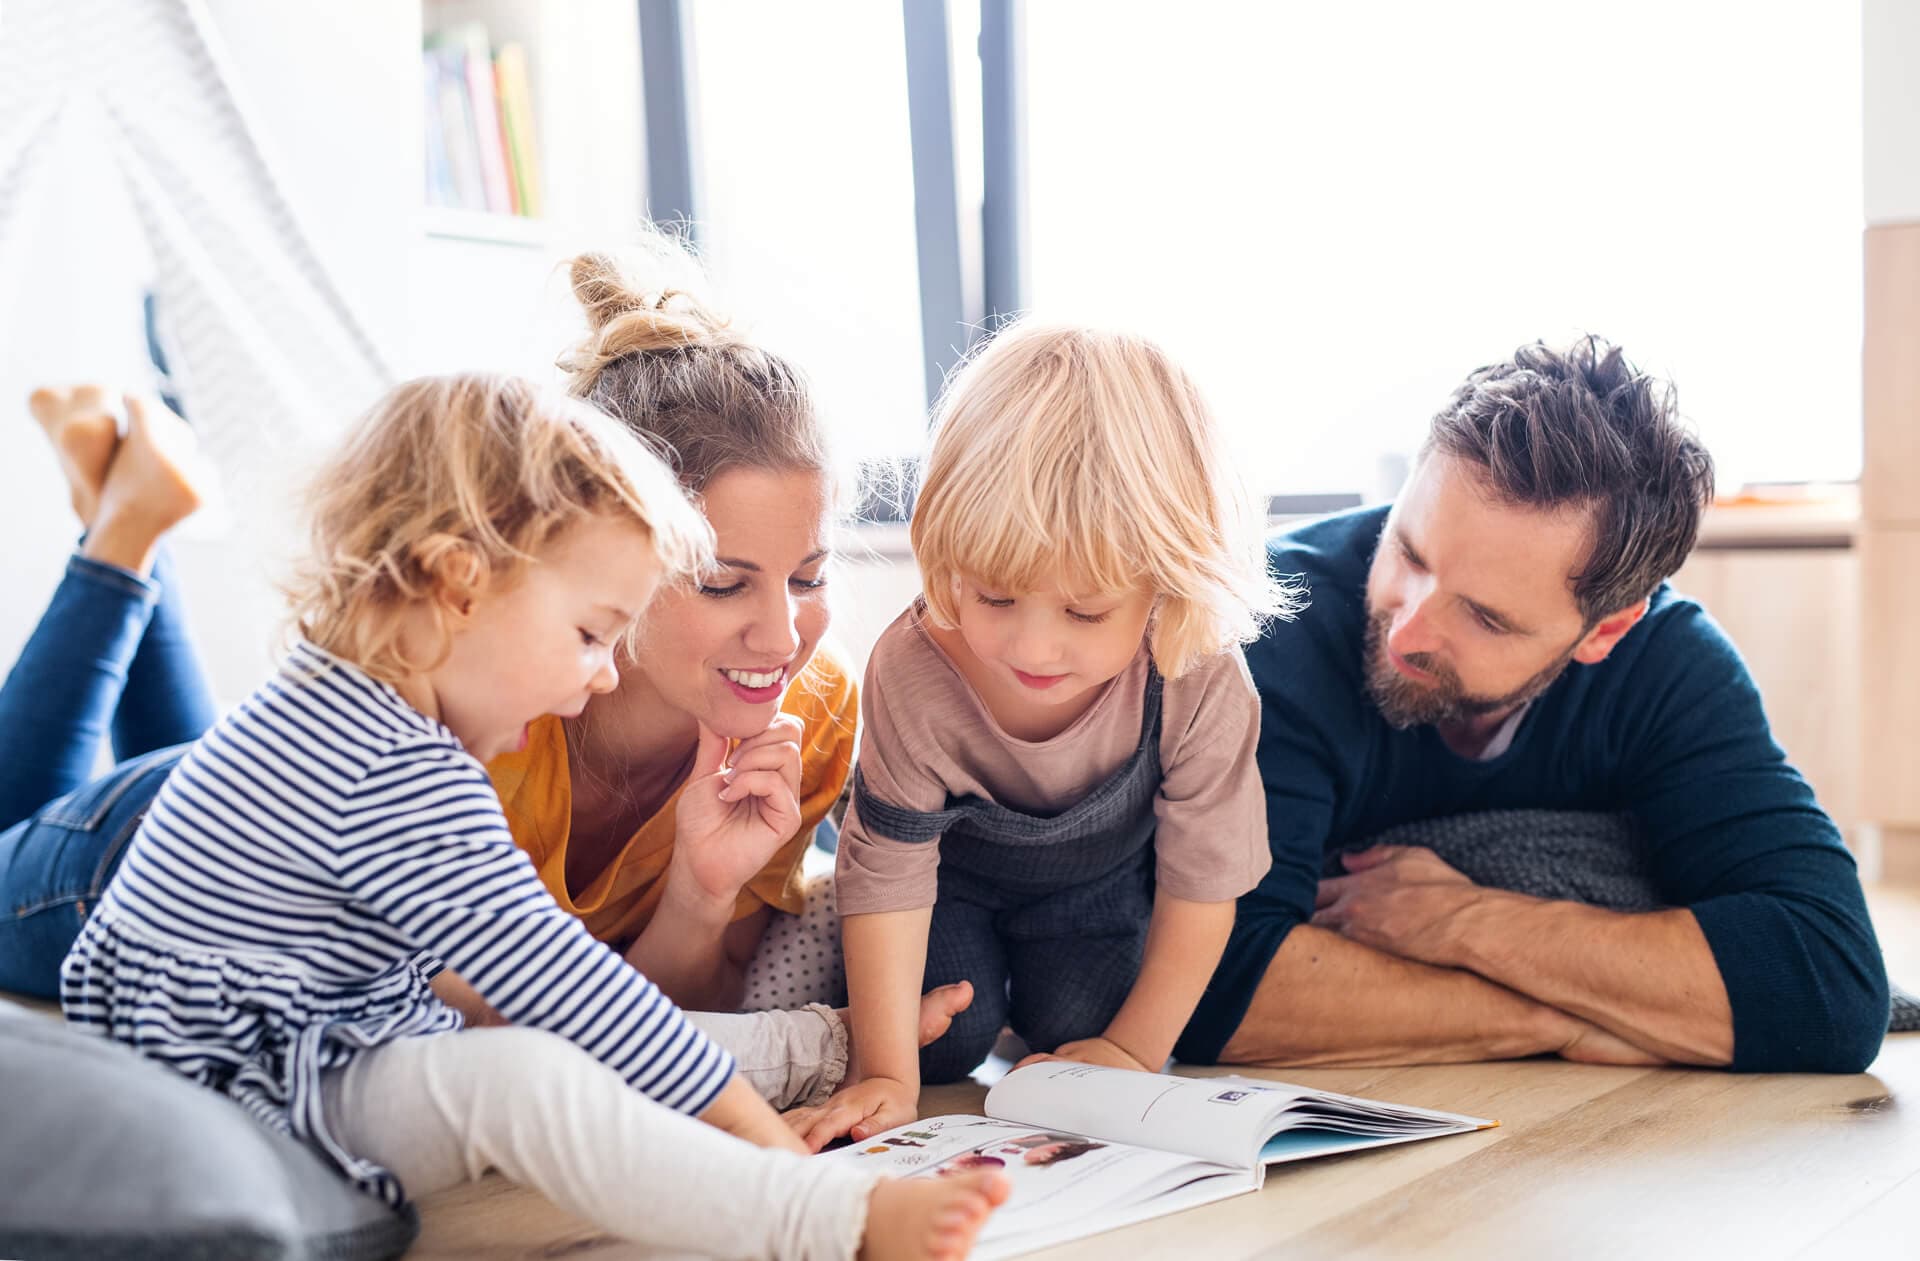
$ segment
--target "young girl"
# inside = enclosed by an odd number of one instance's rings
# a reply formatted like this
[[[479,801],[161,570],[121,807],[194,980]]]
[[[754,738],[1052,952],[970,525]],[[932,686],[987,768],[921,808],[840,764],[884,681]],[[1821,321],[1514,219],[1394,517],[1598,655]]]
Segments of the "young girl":
[[[704,1018],[711,1037],[556,905],[511,837],[480,761],[523,743],[528,722],[545,713],[571,714],[616,683],[612,656],[661,583],[708,564],[708,531],[663,465],[627,432],[588,406],[506,379],[473,376],[411,382],[378,405],[316,482],[312,563],[292,593],[301,638],[275,675],[196,744],[161,788],[123,864],[62,967],[62,1003],[70,1020],[126,1042],[316,1147],[358,1183],[395,1204],[495,1167],[607,1230],[675,1248],[738,1256],[958,1255],[1005,1189],[994,1183],[876,1183],[843,1166],[750,1147],[693,1120],[773,1148],[800,1146],[735,1067],[729,1045],[758,1060],[810,1062],[814,1070],[769,1084],[784,1096],[835,1073],[831,1012]],[[693,775],[720,778],[742,842],[764,829],[765,771],[727,768],[725,740],[705,732]],[[440,966],[453,967],[518,1028],[467,1030],[428,986]]]
[[[1000,333],[947,387],[910,528],[925,594],[877,639],[864,683],[866,729],[836,871],[856,1048],[866,1079],[791,1119],[815,1148],[841,1132],[860,1138],[915,1117],[919,1084],[961,1078],[985,1057],[1006,1022],[1038,1053],[1130,1069],[1159,1070],[1219,960],[1239,897],[1258,883],[1269,863],[1257,766],[1258,702],[1238,646],[1299,600],[1267,576],[1257,521],[1242,510],[1210,417],[1190,380],[1156,347],[1135,337],[1025,322]],[[916,1057],[913,1011],[921,979],[973,981],[974,1004]]]

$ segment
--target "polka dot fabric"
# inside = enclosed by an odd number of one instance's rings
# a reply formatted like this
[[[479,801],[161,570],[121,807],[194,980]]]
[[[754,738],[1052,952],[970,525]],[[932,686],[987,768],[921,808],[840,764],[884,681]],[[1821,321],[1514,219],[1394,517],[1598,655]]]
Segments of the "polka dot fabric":
[[[805,907],[799,916],[776,912],[746,973],[742,1011],[796,1010],[814,1002],[837,1008],[846,1003],[846,987],[831,867],[832,856],[809,850],[805,883]],[[826,860],[816,868],[817,859]]]

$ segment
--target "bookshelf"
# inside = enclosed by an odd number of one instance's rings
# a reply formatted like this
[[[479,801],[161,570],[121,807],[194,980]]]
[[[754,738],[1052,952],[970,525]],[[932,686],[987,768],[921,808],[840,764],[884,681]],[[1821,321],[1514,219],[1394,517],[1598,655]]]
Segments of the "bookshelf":
[[[569,0],[565,3],[529,3],[522,0],[421,0],[414,40],[421,86],[415,89],[416,228],[409,253],[409,370],[425,372],[481,367],[552,380],[555,358],[579,333],[579,315],[568,294],[561,263],[584,248],[616,246],[629,239],[644,213],[644,150],[637,9],[627,0]],[[444,168],[436,185],[433,129],[445,122],[434,109],[430,60],[436,53],[449,62],[470,40],[499,57],[510,47],[524,63],[525,112],[536,173],[535,214],[502,212],[498,199],[448,197]],[[442,69],[441,90],[445,93],[453,76]]]

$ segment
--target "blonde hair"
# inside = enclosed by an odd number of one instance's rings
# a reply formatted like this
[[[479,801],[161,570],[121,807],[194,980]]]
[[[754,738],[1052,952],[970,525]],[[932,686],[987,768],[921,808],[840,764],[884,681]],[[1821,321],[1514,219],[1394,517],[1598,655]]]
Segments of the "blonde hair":
[[[1004,328],[950,377],[936,410],[934,432],[909,530],[930,616],[944,628],[957,626],[956,586],[963,575],[997,591],[1050,590],[1063,581],[1091,584],[1085,595],[1145,589],[1158,597],[1148,633],[1150,651],[1163,676],[1176,678],[1211,655],[1257,638],[1268,618],[1291,618],[1303,605],[1301,590],[1268,575],[1261,519],[1250,511],[1243,489],[1230,473],[1214,421],[1191,379],[1156,345],[1139,336],[1025,320]]]
[[[568,264],[573,291],[587,318],[588,334],[558,361],[569,376],[569,391],[662,446],[684,487],[697,495],[718,475],[732,468],[830,473],[829,447],[804,375],[784,358],[754,345],[705,299],[706,280],[687,248],[674,236],[648,225],[630,249],[620,254],[593,252],[577,256]]]
[[[311,555],[287,589],[294,626],[307,640],[389,682],[438,666],[450,649],[452,631],[437,592],[510,584],[542,545],[573,523],[605,513],[629,519],[646,531],[666,578],[697,570],[709,561],[712,532],[659,459],[625,428],[577,400],[505,375],[461,374],[407,381],[378,401],[314,478],[306,499],[311,521]],[[410,659],[399,645],[403,613],[422,601],[433,610],[439,646],[428,660]]]

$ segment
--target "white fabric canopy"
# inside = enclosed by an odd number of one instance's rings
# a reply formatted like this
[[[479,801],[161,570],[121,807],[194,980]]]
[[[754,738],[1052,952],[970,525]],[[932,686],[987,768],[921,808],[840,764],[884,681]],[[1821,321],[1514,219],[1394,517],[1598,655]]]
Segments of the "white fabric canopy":
[[[71,157],[79,145],[115,173],[152,259],[151,281],[180,399],[210,455],[225,469],[262,467],[262,459],[331,433],[391,384],[392,372],[304,234],[242,109],[215,31],[198,0],[0,0],[0,260],[19,259],[34,248],[21,207],[38,182],[55,178],[53,156]],[[7,328],[37,317],[33,294],[0,282],[0,345],[11,344]]]

